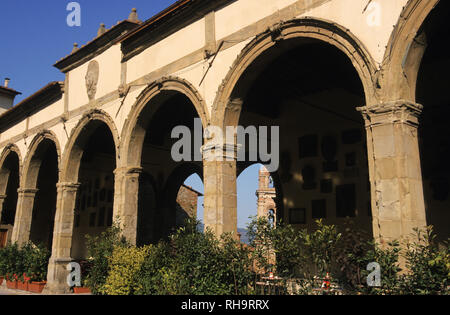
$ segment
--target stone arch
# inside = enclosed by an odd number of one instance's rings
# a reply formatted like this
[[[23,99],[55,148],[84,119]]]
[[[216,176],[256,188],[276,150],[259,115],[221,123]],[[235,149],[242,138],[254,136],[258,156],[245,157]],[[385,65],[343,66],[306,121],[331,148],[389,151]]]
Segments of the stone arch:
[[[23,243],[29,240],[35,243],[45,244],[49,249],[51,247],[54,219],[56,208],[57,191],[56,187],[59,175],[60,151],[60,146],[56,136],[51,131],[45,130],[35,136],[29,146],[22,170],[23,174],[20,185],[13,239],[19,243]]]
[[[303,38],[316,39],[329,44],[339,49],[348,56],[356,70],[361,80],[363,85],[367,103],[374,103],[376,98],[375,92],[376,88],[375,74],[376,70],[375,62],[365,47],[350,31],[335,23],[323,20],[312,18],[303,18],[277,24],[260,34],[245,47],[237,58],[234,63],[219,89],[213,106],[212,115],[212,125],[219,126],[235,126],[238,122],[242,104],[238,102],[230,102],[237,83],[247,68],[264,52],[273,47],[280,41],[297,38]]]
[[[60,145],[58,140],[55,134],[51,131],[45,130],[35,136],[30,144],[27,154],[25,158],[23,169],[23,174],[21,183],[21,187],[30,188],[35,188],[36,186],[38,176],[40,167],[42,160],[36,157],[39,152],[40,147],[43,141],[48,140],[52,142],[55,146],[57,154],[58,168],[60,173],[61,152]]]
[[[2,153],[0,157],[0,195],[4,195],[6,192],[8,181],[9,176],[4,176],[3,171],[4,163],[11,153],[15,153],[18,157],[19,163],[19,183],[22,177],[22,159],[20,149],[14,144],[9,144],[4,148]]]
[[[120,141],[119,134],[112,118],[108,114],[101,110],[95,109],[85,114],[80,120],[77,125],[72,131],[68,143],[66,144],[61,164],[60,178],[60,182],[75,183],[78,181],[78,174],[75,170],[79,169],[83,152],[82,146],[87,143],[92,132],[89,132],[89,128],[93,129],[92,124],[105,124],[111,132],[115,146],[116,156],[116,164],[118,164],[120,154],[119,156]]]
[[[382,68],[379,81],[381,86],[385,86],[383,95],[379,95],[382,101],[389,101],[403,99],[414,103],[416,99],[416,83],[421,62],[427,46],[426,39],[426,34],[420,31],[423,24],[430,13],[436,6],[440,0],[410,0],[404,8],[401,14],[398,22],[389,40],[383,61]]]
[[[122,132],[121,155],[122,166],[137,166],[141,163],[140,159],[142,154],[142,146],[145,136],[145,130],[137,126],[140,115],[149,102],[164,91],[172,91],[180,93],[187,97],[194,106],[197,113],[201,120],[204,127],[208,126],[210,119],[205,102],[201,97],[197,90],[186,80],[175,77],[163,77],[149,85],[138,97],[130,112],[126,121]]]

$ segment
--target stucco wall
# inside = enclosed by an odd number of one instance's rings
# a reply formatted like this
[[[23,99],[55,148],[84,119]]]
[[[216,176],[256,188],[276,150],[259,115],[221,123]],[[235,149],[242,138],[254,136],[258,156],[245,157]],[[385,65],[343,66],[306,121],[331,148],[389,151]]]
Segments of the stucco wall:
[[[171,75],[185,79],[196,89],[204,100],[210,114],[218,89],[240,52],[256,36],[250,30],[265,29],[283,15],[279,12],[306,10],[300,17],[314,17],[330,21],[344,26],[362,42],[376,61],[381,63],[385,48],[401,11],[407,0],[378,0],[372,2],[381,6],[381,26],[374,26],[367,22],[371,14],[375,14],[373,6],[364,11],[368,1],[362,0],[240,0],[216,11],[214,15],[215,26],[214,37],[218,44],[223,39],[238,33],[240,37],[226,43],[208,70],[210,61],[201,57],[206,43],[206,33],[211,31],[211,26],[202,18],[148,48],[126,62],[126,83],[139,81],[142,86],[133,87],[124,100],[115,96],[112,100],[95,105],[112,117],[120,134],[130,111],[138,96],[153,77],[148,75],[154,73],[167,76]],[[25,157],[28,144],[34,136],[33,132],[28,132],[25,140],[19,139],[31,128],[37,129],[45,123],[56,119],[63,113],[65,105],[69,113],[73,113],[65,124],[55,123],[44,128],[54,131],[63,150],[72,130],[78,123],[83,113],[76,110],[89,103],[86,88],[85,78],[89,61],[68,73],[69,79],[67,105],[64,98],[29,117],[28,123],[24,120],[0,134],[0,144],[6,146],[11,138],[21,149]],[[99,63],[99,79],[97,87],[96,100],[117,90],[121,82],[121,77],[123,69],[121,47],[118,43],[93,59]],[[188,56],[193,62],[187,67],[183,67],[167,73],[157,71]],[[244,28],[246,29],[243,35],[238,32]],[[196,59],[191,57],[197,53]],[[204,82],[199,85],[204,76]]]
[[[216,38],[219,40],[236,32],[242,28],[257,22],[267,16],[272,14],[285,7],[296,2],[295,0],[279,0],[275,1],[271,0],[247,0],[243,1],[237,1],[216,12]]]
[[[120,45],[114,45],[98,56],[92,59],[98,62],[99,66],[99,76],[96,95],[95,94],[96,99],[116,90],[119,86],[121,82],[121,52]],[[68,73],[69,77],[69,102],[68,107],[69,111],[85,105],[89,102],[88,96],[86,90],[86,81],[85,79],[90,60]]]
[[[127,62],[127,82],[129,83],[134,81],[149,73],[150,73],[195,51],[202,48],[205,44],[205,19],[200,19],[200,20],[182,29],[148,48]]]
[[[366,47],[377,63],[381,63],[390,37],[398,20],[402,10],[408,0],[382,0],[372,1],[372,4],[366,9],[368,1],[364,0],[335,0],[326,3],[303,14],[299,17],[309,16],[328,20],[341,25],[350,30]]]
[[[64,113],[64,100],[62,99],[46,107],[34,114],[29,117],[28,128],[30,129],[38,126],[44,122],[49,121],[53,119],[58,117]]]

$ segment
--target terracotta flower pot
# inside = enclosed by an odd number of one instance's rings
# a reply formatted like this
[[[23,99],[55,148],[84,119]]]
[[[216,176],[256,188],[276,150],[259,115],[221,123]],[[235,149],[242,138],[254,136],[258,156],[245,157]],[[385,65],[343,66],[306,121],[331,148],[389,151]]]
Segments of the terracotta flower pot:
[[[43,282],[32,282],[28,284],[28,291],[34,293],[38,293],[38,294],[42,293],[43,290],[47,282],[45,281],[41,281]]]
[[[89,288],[83,287],[74,287],[73,289],[75,294],[90,294],[91,292]]]
[[[8,280],[6,282],[8,290],[9,289],[17,289],[17,281],[12,281]]]
[[[24,291],[28,291],[28,282],[17,281],[17,289],[20,290]]]

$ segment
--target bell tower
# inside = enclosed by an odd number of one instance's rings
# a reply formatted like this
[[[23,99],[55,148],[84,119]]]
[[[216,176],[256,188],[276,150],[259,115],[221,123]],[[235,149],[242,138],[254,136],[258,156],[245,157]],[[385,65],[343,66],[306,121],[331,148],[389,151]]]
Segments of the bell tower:
[[[256,193],[257,197],[257,214],[258,218],[263,217],[267,217],[275,223],[276,213],[276,205],[275,201],[276,195],[276,189],[273,187],[271,187],[272,181],[270,174],[264,166],[262,166],[259,172],[259,185],[258,189]]]

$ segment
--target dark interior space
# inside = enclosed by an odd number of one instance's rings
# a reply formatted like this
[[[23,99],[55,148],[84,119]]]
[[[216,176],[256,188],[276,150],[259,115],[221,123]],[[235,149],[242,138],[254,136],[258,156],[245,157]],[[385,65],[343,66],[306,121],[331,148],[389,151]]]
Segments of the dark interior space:
[[[436,8],[428,16],[419,33],[425,32],[427,47],[419,70],[416,97],[418,103],[424,106],[419,128],[419,137],[425,202],[427,218],[427,224],[433,225],[439,239],[445,240],[450,237],[448,226],[450,222],[450,166],[449,162],[450,152],[450,126],[446,120],[450,113],[450,95],[447,90],[450,85],[450,79],[448,75],[450,71],[450,56],[448,52],[448,38],[450,38],[450,1],[440,1]]]

